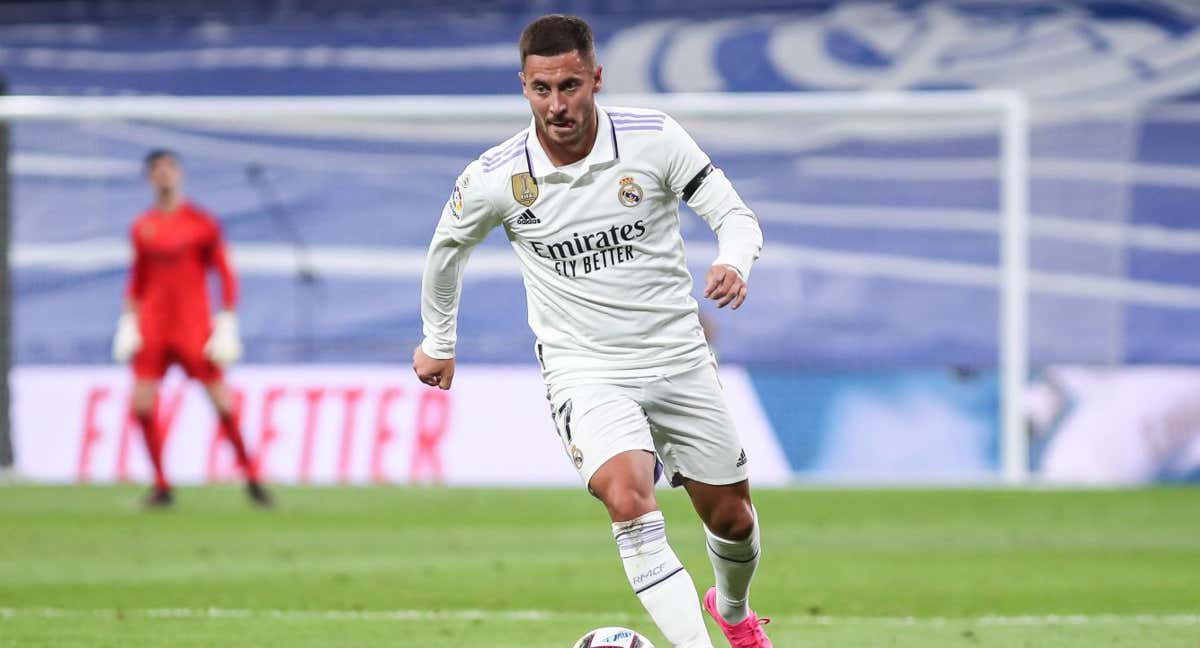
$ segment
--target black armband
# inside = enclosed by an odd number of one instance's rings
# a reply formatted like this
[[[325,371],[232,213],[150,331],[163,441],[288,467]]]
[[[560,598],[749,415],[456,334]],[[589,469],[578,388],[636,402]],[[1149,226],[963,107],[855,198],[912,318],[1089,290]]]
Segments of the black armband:
[[[689,201],[694,194],[699,188],[706,178],[714,169],[713,164],[707,164],[704,168],[699,171],[687,184],[684,188],[682,194],[682,198],[684,202]]]

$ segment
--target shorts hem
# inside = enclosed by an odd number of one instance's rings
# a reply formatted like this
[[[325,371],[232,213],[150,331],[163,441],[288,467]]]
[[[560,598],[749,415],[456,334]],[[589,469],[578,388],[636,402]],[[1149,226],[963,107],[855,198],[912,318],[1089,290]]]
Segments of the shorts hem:
[[[738,476],[711,478],[699,478],[686,475],[679,471],[676,471],[670,475],[670,483],[673,488],[681,487],[685,479],[712,486],[724,486],[738,483],[749,479],[749,475],[745,474]]]

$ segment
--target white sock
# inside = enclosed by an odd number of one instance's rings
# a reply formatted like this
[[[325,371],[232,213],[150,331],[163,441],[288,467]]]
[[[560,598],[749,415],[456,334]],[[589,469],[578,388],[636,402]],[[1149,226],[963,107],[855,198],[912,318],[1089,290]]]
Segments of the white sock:
[[[705,526],[707,552],[714,569],[717,593],[717,607],[723,619],[728,623],[735,624],[745,619],[749,614],[749,591],[751,582],[759,561],[760,548],[758,520],[756,512],[752,509],[754,520],[754,527],[750,536],[744,540],[736,541],[724,539],[714,534]]]
[[[667,542],[662,511],[653,511],[633,520],[613,524],[612,529],[629,582],[645,608],[671,645],[677,648],[712,648],[701,613],[694,582]]]

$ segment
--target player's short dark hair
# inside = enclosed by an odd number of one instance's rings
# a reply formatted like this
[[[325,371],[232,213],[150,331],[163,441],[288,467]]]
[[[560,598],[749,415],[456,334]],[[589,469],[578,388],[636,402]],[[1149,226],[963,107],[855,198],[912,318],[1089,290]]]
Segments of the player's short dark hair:
[[[535,20],[525,27],[520,38],[519,45],[522,68],[528,55],[547,56],[554,56],[577,50],[582,58],[590,62],[594,62],[595,45],[593,32],[587,22],[578,16],[559,14],[547,14]]]
[[[179,162],[179,156],[174,150],[163,148],[158,148],[150,151],[144,156],[144,167],[147,171],[159,160],[165,158],[170,158]]]

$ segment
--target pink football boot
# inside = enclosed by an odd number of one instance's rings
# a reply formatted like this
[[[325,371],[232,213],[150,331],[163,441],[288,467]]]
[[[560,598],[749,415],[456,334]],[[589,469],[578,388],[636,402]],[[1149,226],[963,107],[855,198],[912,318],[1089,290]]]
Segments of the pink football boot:
[[[715,587],[708,589],[703,601],[703,607],[714,619],[729,642],[732,648],[773,648],[772,644],[762,627],[771,621],[768,617],[761,619],[751,610],[746,619],[736,624],[729,624],[720,615],[717,609],[716,600],[717,593]]]

